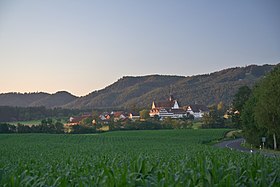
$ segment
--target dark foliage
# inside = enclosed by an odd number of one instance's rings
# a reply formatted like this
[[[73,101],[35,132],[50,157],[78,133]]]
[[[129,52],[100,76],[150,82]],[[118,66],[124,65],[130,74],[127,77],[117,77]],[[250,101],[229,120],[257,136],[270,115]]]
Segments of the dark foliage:
[[[225,120],[223,117],[223,112],[218,110],[218,106],[217,108],[216,105],[214,105],[210,107],[210,111],[209,114],[205,114],[203,117],[203,121],[202,128],[224,128],[226,127]]]
[[[0,123],[0,133],[12,133],[16,132],[16,126],[8,124],[9,123]]]
[[[0,133],[50,133],[57,134],[64,133],[64,125],[60,122],[58,121],[54,123],[52,119],[50,118],[44,120],[43,121],[42,119],[41,124],[35,125],[30,126],[21,124],[13,125],[6,123],[0,123]]]
[[[277,65],[270,73],[255,86],[249,99],[245,104],[241,113],[242,128],[243,128],[246,139],[252,144],[257,145],[261,145],[261,137],[267,137],[266,146],[272,147],[275,149],[279,148],[280,134],[280,98],[280,65]]]
[[[252,90],[251,92],[251,89],[247,86],[243,86],[239,88],[237,93],[235,95],[233,101],[233,109],[238,111],[241,112],[242,112],[243,107],[247,100],[250,98]]]
[[[78,125],[74,125],[73,127],[72,125],[72,133],[75,134],[82,134],[95,133],[97,132],[95,127],[93,126]]]
[[[68,109],[56,108],[52,109],[48,109],[44,107],[26,107],[28,108],[22,107],[18,107],[0,106],[0,122],[8,122],[19,121],[40,120],[46,118],[60,118],[72,116],[77,115],[80,113],[85,111],[86,110]]]

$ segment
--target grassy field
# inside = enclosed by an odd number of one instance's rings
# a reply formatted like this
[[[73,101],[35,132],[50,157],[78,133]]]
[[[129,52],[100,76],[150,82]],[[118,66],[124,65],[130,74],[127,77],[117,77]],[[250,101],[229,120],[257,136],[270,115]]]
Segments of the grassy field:
[[[225,131],[209,129],[201,130],[170,130],[148,131],[123,131],[98,134],[76,135],[32,134],[0,134],[0,186],[98,186],[280,186],[280,158],[267,158],[260,155],[254,155],[217,148],[203,144],[217,138],[221,138]]]
[[[32,120],[28,121],[21,121],[7,122],[8,123],[12,125],[16,125],[19,124],[31,126],[33,125],[37,125],[41,124],[42,120]],[[60,119],[60,122],[63,123],[67,123],[67,120],[63,119]],[[56,119],[52,119],[54,124],[56,122],[58,121]]]
[[[25,125],[29,125],[29,126],[33,125],[37,125],[41,124],[41,120],[31,120],[29,121],[22,121],[8,122],[9,124],[14,125],[20,124]]]

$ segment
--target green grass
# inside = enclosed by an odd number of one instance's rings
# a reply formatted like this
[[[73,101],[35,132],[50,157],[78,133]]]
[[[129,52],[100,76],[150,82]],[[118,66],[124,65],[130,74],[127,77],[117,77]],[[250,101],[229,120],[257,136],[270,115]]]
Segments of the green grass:
[[[195,129],[200,129],[203,123],[204,122],[198,121],[194,121],[193,124],[192,128]]]
[[[7,122],[8,123],[12,125],[16,125],[19,124],[32,126],[33,125],[37,125],[41,124],[41,121],[43,120],[31,120],[29,121],[21,121]],[[62,123],[66,123],[68,121],[66,120],[61,120]],[[54,124],[57,120],[55,119],[53,119]]]
[[[25,125],[37,125],[41,124],[41,120],[32,120],[28,121],[21,121],[7,122],[12,125],[16,125],[20,123],[20,124]]]
[[[149,131],[123,131],[84,135],[78,135],[30,134],[0,134],[0,186],[122,186],[243,186],[279,186],[280,182],[280,160],[276,158],[267,158],[260,155],[254,155],[216,148],[202,143],[223,137],[225,130],[202,129],[198,130],[171,130]]]

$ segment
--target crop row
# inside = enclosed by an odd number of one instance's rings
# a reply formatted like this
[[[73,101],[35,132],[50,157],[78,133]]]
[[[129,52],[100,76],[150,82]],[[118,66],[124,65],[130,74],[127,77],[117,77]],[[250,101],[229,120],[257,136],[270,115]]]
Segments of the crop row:
[[[173,131],[145,131],[117,132],[95,135],[50,135],[44,134],[40,135],[36,134],[24,135],[0,135],[0,186],[278,186],[280,183],[280,162],[279,158],[268,158],[261,155],[241,153],[229,150],[220,149],[201,144],[201,142],[222,137],[223,130],[181,130]]]

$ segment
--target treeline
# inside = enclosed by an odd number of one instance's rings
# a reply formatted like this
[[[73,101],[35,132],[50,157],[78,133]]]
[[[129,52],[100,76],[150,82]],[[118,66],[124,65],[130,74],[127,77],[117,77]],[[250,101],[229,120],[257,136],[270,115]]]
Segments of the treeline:
[[[260,146],[262,137],[266,137],[265,144],[266,146],[273,147],[273,149],[278,149],[278,143],[280,140],[280,65],[277,65],[271,73],[270,73],[263,79],[254,87],[250,96],[246,102],[242,109],[241,116],[241,120],[244,130],[244,134],[249,142],[256,145],[259,144]]]
[[[86,110],[70,109],[56,108],[52,109],[48,109],[44,107],[16,107],[4,106],[0,106],[0,122],[5,122],[22,121],[39,120],[49,118],[59,118],[68,117],[76,115],[78,115],[83,112],[86,112]]]
[[[235,123],[240,125],[238,127],[242,129],[247,142],[257,147],[265,145],[267,147],[275,149],[279,148],[278,143],[280,140],[280,65],[277,65],[274,69],[261,80],[251,89],[245,86],[240,88],[237,94],[235,95],[233,103],[233,107],[236,113],[233,115]]]
[[[78,134],[89,133],[95,133],[107,131],[131,130],[150,130],[171,129],[187,129],[192,128],[193,124],[193,121],[189,120],[185,120],[181,119],[182,120],[167,118],[163,121],[155,120],[154,119],[150,119],[143,121],[129,121],[131,120],[115,122],[112,121],[107,124],[103,124],[99,123],[93,125],[90,123],[86,123],[85,121],[78,125],[75,125],[71,127],[72,129],[70,133]],[[90,120],[85,120],[88,121],[92,121]]]
[[[64,133],[64,125],[59,120],[55,122],[53,119],[50,118],[42,120],[40,124],[31,126],[20,124],[14,125],[7,123],[0,123],[0,133],[53,133],[57,134]]]
[[[81,124],[74,125],[70,127],[65,127],[60,120],[56,121],[50,118],[42,120],[40,124],[36,125],[31,125],[31,126],[20,124],[14,125],[7,123],[0,123],[0,133],[53,133],[57,134],[66,133],[76,134],[93,133],[98,133],[106,131],[132,130],[148,130],[171,129],[185,129],[192,128],[193,124],[193,120],[186,120],[180,119],[182,120],[168,118],[163,121],[160,121],[152,119],[147,120],[143,121],[123,121],[115,122],[111,121],[111,122],[107,124],[103,124],[99,123],[93,125],[91,122],[92,118],[87,119],[82,121]]]

